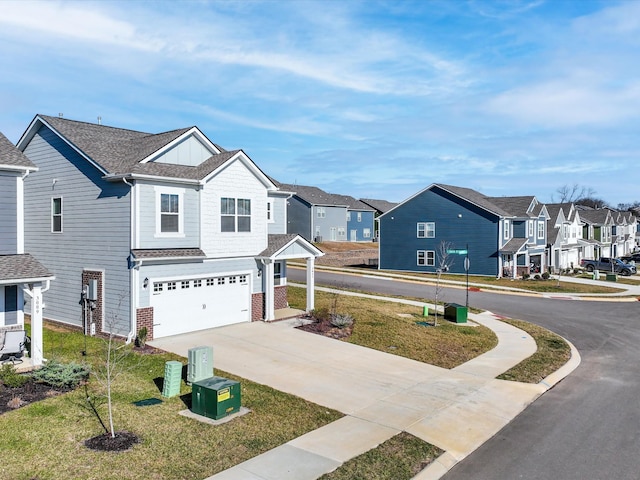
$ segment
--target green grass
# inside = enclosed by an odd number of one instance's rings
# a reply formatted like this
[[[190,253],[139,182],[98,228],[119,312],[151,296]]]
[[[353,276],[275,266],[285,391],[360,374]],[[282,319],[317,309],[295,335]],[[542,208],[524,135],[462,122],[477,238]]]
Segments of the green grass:
[[[402,432],[375,448],[345,463],[333,472],[322,476],[319,480],[408,480],[412,478],[436,458],[444,452],[440,449],[421,440],[405,432]]]
[[[542,327],[526,322],[520,320],[504,319],[505,322],[515,326],[529,333],[535,339],[537,346],[537,350],[534,354],[503,374],[496,378],[528,383],[538,383],[550,374],[554,372],[564,365],[571,357],[570,347],[562,337]]]
[[[434,323],[433,314],[426,318],[422,317],[422,308],[392,302],[320,292],[316,292],[315,301],[316,308],[335,309],[337,313],[348,313],[354,317],[355,321],[352,334],[346,341],[363,346],[409,358],[445,368],[453,368],[497,346],[497,338],[491,330],[482,326],[465,326],[451,323],[439,315],[438,326],[434,327],[418,325],[416,322]],[[306,300],[304,289],[289,286],[288,301],[293,308],[304,308]]]
[[[114,393],[115,430],[129,430],[141,437],[141,443],[123,453],[95,452],[84,447],[83,441],[102,432],[97,420],[84,409],[84,388],[52,398],[0,415],[0,429],[3,439],[0,443],[0,469],[3,477],[15,480],[98,479],[203,479],[340,418],[341,414],[291,395],[215,370],[217,375],[241,381],[242,405],[252,412],[220,426],[212,426],[181,416],[177,412],[187,409],[191,388],[182,383],[180,395],[153,406],[135,407],[132,402],[152,397],[160,398],[161,391],[156,383],[164,374],[165,361],[179,360],[186,364],[185,359],[169,354],[145,355],[133,354],[122,363],[126,370],[118,380]],[[88,338],[86,358],[79,353],[84,349],[84,338],[80,333],[44,328],[45,358],[96,364],[104,341],[94,338]],[[97,383],[91,378],[88,391],[94,392]]]

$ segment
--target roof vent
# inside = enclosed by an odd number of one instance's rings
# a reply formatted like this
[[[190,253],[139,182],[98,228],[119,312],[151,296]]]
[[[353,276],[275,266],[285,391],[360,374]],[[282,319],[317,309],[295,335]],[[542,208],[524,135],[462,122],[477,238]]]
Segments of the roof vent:
[[[59,114],[59,118],[63,118],[63,113],[59,113],[58,116]]]
[[[98,123],[98,125],[101,125],[102,123],[102,117],[100,116],[97,117]]]

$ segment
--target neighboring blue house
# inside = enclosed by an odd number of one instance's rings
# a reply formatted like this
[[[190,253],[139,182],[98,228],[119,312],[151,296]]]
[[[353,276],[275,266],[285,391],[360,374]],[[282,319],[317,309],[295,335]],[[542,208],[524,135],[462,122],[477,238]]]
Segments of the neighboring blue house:
[[[360,201],[375,210],[374,223],[374,238],[376,241],[379,237],[379,223],[378,218],[385,213],[390,210],[396,207],[398,203],[390,202],[385,200],[373,199],[362,199],[361,197]]]
[[[297,234],[313,242],[336,241],[372,241],[374,225],[374,209],[349,196],[328,193],[315,186],[284,184],[274,181],[281,191],[291,192],[293,196],[288,200],[287,217],[287,232],[291,234]]]
[[[471,189],[439,184],[432,184],[379,217],[380,227],[380,269],[434,272],[441,266],[441,250],[467,251],[470,265],[469,274],[514,277],[528,272],[531,264],[541,268],[546,264],[545,252],[546,242],[546,208],[533,197],[488,197]],[[450,253],[448,257],[449,273],[465,273],[465,254]]]

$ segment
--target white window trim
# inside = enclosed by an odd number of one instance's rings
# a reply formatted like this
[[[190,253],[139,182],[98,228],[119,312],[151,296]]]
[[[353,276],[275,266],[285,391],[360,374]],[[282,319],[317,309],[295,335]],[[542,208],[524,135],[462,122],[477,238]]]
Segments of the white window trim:
[[[325,207],[316,207],[316,212],[317,218],[326,218],[326,211]]]
[[[371,238],[371,230],[372,229],[364,227],[366,228],[363,228],[363,238]]]
[[[507,219],[503,220],[503,238],[504,240],[508,240],[510,237],[510,224],[509,220],[505,220]]]
[[[534,236],[534,221],[532,220],[528,220],[528,237],[532,238],[533,240]]]
[[[267,223],[275,223],[274,214],[274,203],[272,200],[268,200],[267,203]]]
[[[357,212],[357,222],[361,222],[362,220],[362,214],[361,212]]]
[[[63,233],[64,229],[64,224],[63,220],[64,216],[64,201],[62,196],[55,196],[51,198],[50,211],[50,229],[51,233],[59,234]],[[60,199],[60,214],[55,214],[60,216],[60,230],[58,231],[54,230],[54,199]]]
[[[435,234],[436,228],[435,222],[418,222],[416,228],[416,232],[417,238],[435,238]],[[420,229],[421,226],[425,227],[423,231],[424,235],[420,235],[421,232]],[[432,229],[430,230],[428,225],[432,225]]]
[[[154,187],[156,200],[156,226],[155,237],[170,238],[181,238],[185,237],[184,230],[184,217],[185,213],[184,196],[184,189],[172,187]],[[178,232],[161,232],[161,194],[178,195]]]
[[[540,221],[538,221],[538,225],[537,238],[540,239],[544,239],[545,230],[544,227],[544,222]]]
[[[418,250],[416,253],[416,262],[418,266],[435,266],[435,251],[425,250]],[[420,254],[423,253],[424,255],[424,263],[420,263]],[[431,259],[429,259],[429,253],[433,254]]]

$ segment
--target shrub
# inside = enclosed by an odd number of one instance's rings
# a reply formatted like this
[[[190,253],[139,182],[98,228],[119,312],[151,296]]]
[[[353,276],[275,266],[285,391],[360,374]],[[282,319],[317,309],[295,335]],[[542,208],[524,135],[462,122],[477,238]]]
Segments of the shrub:
[[[33,373],[33,377],[36,382],[42,383],[57,388],[75,388],[82,382],[87,379],[89,372],[89,366],[72,363],[64,364],[52,361]]]
[[[354,321],[354,319],[351,315],[347,314],[335,314],[331,316],[331,325],[340,329],[348,327],[352,325]]]
[[[137,339],[136,337],[136,342],[139,347],[145,347],[148,332],[146,327],[142,327],[138,332]]]
[[[523,273],[522,278],[524,280],[526,280],[530,278],[530,274],[528,273]]]
[[[541,278],[540,274],[535,274],[534,279],[536,280],[540,280]]]
[[[548,280],[550,278],[550,274],[548,272],[544,272],[542,275],[542,277],[544,280]]]
[[[28,376],[17,373],[13,365],[9,363],[4,363],[0,369],[0,382],[9,388],[17,388],[22,386],[29,380]]]
[[[311,310],[310,314],[313,319],[317,322],[321,322],[330,320],[331,316],[330,311],[326,308],[318,308],[320,309],[315,309]]]

